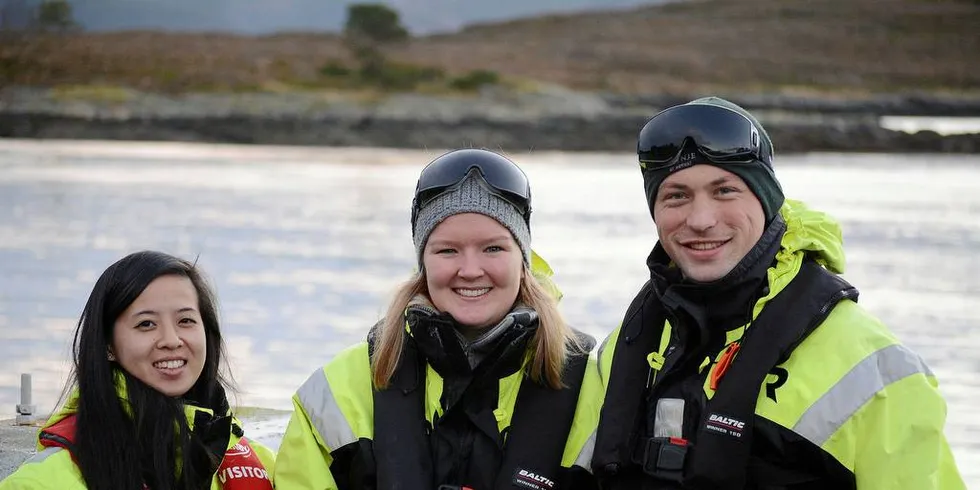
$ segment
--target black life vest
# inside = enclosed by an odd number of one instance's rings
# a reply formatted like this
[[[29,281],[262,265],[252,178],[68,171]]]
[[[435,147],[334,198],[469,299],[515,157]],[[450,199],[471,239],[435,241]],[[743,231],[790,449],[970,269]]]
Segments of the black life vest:
[[[594,345],[594,339],[587,335],[576,332],[586,352],[569,358],[562,378],[564,388],[556,390],[522,378],[503,452],[503,459],[495,478],[493,489],[557,490],[556,475],[560,474],[562,456],[571,427],[588,360],[588,352]],[[407,338],[399,365],[386,389],[374,392],[374,434],[373,457],[376,467],[377,489],[432,490],[436,488],[464,488],[438,485],[434,480],[430,438],[431,432],[424,409],[426,361],[412,339]]]
[[[645,396],[664,376],[657,377],[652,386],[646,386],[650,369],[646,356],[657,349],[663,330],[665,314],[659,301],[650,300],[652,284],[646,284],[628,309],[616,344],[592,462],[593,470],[605,489],[665,487],[663,481],[673,481],[671,488],[682,482],[685,488],[741,490],[745,487],[752,443],[756,403],[760,388],[770,370],[787,359],[795,347],[823,322],[837,303],[845,299],[857,300],[858,291],[840,277],[829,272],[811,260],[805,260],[797,276],[768,303],[746,331],[738,353],[702,413],[694,446],[687,445],[686,441],[667,438],[647,438],[640,434]],[[642,319],[654,320],[643,325]]]

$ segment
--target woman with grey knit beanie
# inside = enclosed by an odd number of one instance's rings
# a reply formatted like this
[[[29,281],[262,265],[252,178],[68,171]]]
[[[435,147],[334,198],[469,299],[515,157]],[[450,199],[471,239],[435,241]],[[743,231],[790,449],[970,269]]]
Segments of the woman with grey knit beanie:
[[[550,270],[530,248],[531,193],[526,174],[509,159],[485,149],[454,150],[433,160],[421,171],[412,205],[412,230],[418,268],[397,291],[384,318],[373,328],[366,341],[348,348],[311,376],[293,398],[295,410],[280,447],[275,476],[277,488],[365,488],[422,490],[531,488],[545,490],[598,488],[589,468],[601,393],[597,370],[589,353],[595,340],[568,327],[556,307],[560,295],[550,280]]]

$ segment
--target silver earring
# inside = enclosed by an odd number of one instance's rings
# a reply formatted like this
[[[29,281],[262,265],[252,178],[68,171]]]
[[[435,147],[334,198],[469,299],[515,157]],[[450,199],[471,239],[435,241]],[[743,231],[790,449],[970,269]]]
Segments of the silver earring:
[[[110,351],[108,351],[107,354],[107,360],[111,362],[117,361],[116,360],[116,358],[114,354]]]

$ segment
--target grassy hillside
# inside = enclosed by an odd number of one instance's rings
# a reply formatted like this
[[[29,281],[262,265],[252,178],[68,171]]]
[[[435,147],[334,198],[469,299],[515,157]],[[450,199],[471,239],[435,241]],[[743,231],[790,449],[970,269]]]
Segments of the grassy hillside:
[[[587,90],[604,90],[627,93],[681,93],[710,90],[725,93],[769,91],[851,94],[906,91],[976,92],[980,85],[980,2],[973,0],[702,0],[616,12],[544,17],[471,27],[454,34],[416,38],[388,53],[398,63],[436,67],[451,75],[478,69],[497,71],[505,80],[546,82]],[[285,90],[349,86],[324,73],[323,66],[352,64],[338,36],[326,34],[287,34],[258,37],[211,34],[124,32],[62,35],[44,38],[5,39],[0,46],[0,84],[56,86],[101,84],[170,92],[197,90]]]
[[[695,86],[741,90],[782,88],[871,90],[942,89],[960,90],[980,87],[980,67],[975,60],[980,50],[980,2],[943,0],[710,0],[673,4],[626,13],[536,19],[471,29],[458,35],[425,40],[414,45],[406,53],[412,60],[439,59],[441,64],[466,68],[477,65],[506,73],[543,79],[583,88],[603,88],[626,92],[686,91]]]

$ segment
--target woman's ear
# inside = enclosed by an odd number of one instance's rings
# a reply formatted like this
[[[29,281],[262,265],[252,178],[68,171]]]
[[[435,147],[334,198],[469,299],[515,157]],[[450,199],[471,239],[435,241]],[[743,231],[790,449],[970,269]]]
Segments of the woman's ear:
[[[117,360],[115,355],[112,351],[112,350],[111,346],[107,348],[107,360],[111,362],[113,362]]]

